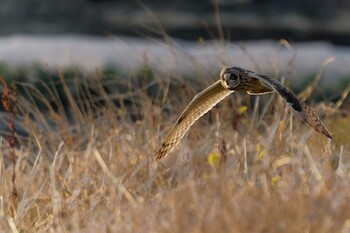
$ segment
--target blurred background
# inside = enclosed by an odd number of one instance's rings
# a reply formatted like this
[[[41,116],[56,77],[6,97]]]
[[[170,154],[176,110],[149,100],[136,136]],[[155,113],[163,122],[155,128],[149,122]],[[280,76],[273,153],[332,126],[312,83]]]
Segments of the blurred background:
[[[51,1],[29,0],[5,0],[0,2],[0,17],[1,35],[26,34],[79,34],[105,36],[109,34],[121,35],[142,36],[145,28],[155,28],[155,17],[169,35],[176,38],[195,40],[199,37],[211,39],[208,27],[213,31],[218,25],[215,13],[215,8],[219,7],[221,22],[225,34],[232,40],[279,39],[283,38],[292,41],[304,41],[325,40],[340,45],[349,45],[350,23],[350,2],[346,0],[296,0],[292,1],[264,0],[183,0],[173,1],[147,0],[142,2],[123,0],[71,0]],[[152,12],[153,18],[145,8]]]
[[[350,78],[350,11],[350,0],[298,0],[290,1],[268,0],[184,0],[172,1],[150,0],[145,1],[109,0],[68,0],[52,1],[30,0],[2,0],[0,4],[0,74],[8,79],[30,80],[37,78],[39,72],[31,72],[32,68],[44,67],[48,69],[77,67],[84,72],[91,72],[97,69],[113,68],[127,72],[140,70],[146,65],[167,74],[174,73],[198,75],[208,70],[210,76],[215,76],[223,66],[239,66],[267,73],[279,78],[285,76],[294,83],[307,84],[323,66],[324,70],[320,85],[332,86],[328,99],[337,98],[342,89],[348,85]]]

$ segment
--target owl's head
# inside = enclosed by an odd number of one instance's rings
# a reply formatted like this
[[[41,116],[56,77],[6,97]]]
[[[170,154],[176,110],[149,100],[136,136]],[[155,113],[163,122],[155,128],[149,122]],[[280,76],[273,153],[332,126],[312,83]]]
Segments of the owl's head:
[[[226,68],[221,71],[220,76],[221,83],[225,89],[234,90],[239,86],[243,76],[246,75],[246,71],[244,69],[237,67],[229,67],[231,68]]]

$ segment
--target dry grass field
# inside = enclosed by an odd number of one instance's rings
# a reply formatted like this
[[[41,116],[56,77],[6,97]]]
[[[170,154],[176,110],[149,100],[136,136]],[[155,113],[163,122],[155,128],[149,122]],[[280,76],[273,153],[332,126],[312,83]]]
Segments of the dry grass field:
[[[256,97],[236,93],[223,101],[194,125],[178,147],[157,165],[153,156],[173,123],[195,94],[216,79],[215,75],[200,76],[195,84],[180,77],[155,73],[153,79],[148,79],[146,71],[143,78],[135,80],[130,73],[128,78],[104,80],[97,74],[91,80],[78,76],[70,83],[61,75],[59,84],[65,94],[66,107],[55,88],[43,85],[41,90],[27,83],[17,83],[25,95],[18,94],[16,119],[27,132],[26,136],[16,135],[16,146],[14,152],[17,160],[15,169],[17,197],[12,196],[12,172],[11,149],[5,135],[0,141],[0,232],[226,232],[350,232],[350,121],[349,106],[326,102],[310,103],[334,137],[333,142],[315,132],[300,120],[276,94]],[[121,91],[117,89],[118,84],[124,87]]]

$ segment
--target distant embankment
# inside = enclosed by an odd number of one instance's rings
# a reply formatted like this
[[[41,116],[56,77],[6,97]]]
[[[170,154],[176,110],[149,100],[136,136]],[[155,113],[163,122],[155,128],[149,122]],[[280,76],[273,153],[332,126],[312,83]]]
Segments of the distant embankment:
[[[76,66],[88,71],[107,66],[115,66],[126,71],[136,70],[146,64],[154,69],[166,72],[173,72],[202,74],[207,71],[211,75],[219,71],[223,65],[230,66],[239,66],[254,70],[258,69],[273,75],[286,76],[292,80],[298,80],[311,76],[317,72],[327,58],[336,57],[335,61],[325,67],[324,74],[321,80],[334,83],[339,80],[350,79],[350,47],[335,46],[325,42],[292,43],[292,50],[282,46],[276,41],[257,41],[230,43],[226,42],[204,41],[200,42],[174,41],[170,43],[165,43],[149,39],[139,39],[127,37],[96,37],[71,35],[61,36],[19,36],[0,37],[0,62],[13,68],[35,64],[40,64],[53,68],[57,66],[61,68]]]

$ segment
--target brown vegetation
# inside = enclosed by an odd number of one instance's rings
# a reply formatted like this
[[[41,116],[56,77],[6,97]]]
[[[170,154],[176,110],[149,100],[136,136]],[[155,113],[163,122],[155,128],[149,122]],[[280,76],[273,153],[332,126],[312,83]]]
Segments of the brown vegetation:
[[[59,74],[72,112],[67,117],[56,91],[49,87],[50,101],[29,84],[20,84],[47,107],[47,111],[43,113],[31,99],[18,96],[18,119],[25,124],[29,134],[25,139],[18,137],[16,173],[16,182],[18,194],[14,219],[7,210],[10,203],[12,165],[4,165],[8,155],[3,149],[0,153],[0,229],[4,232],[195,232],[350,232],[350,139],[350,116],[342,110],[327,103],[322,105],[334,111],[320,110],[325,108],[313,106],[334,136],[334,141],[329,140],[305,126],[274,93],[263,98],[237,94],[225,100],[196,123],[180,145],[160,163],[156,164],[152,156],[172,124],[195,93],[186,81],[179,79],[174,83],[164,75],[155,74],[155,79],[152,83],[158,85],[159,91],[151,98],[146,87],[150,86],[145,76],[142,83],[130,85],[123,95],[106,93],[102,82],[97,79],[89,80],[78,77],[74,83],[66,83],[65,78]],[[79,86],[79,96],[72,96],[69,86]],[[182,84],[182,89],[168,88]],[[1,140],[1,148],[6,147],[5,142]],[[53,121],[56,127],[50,127]]]

